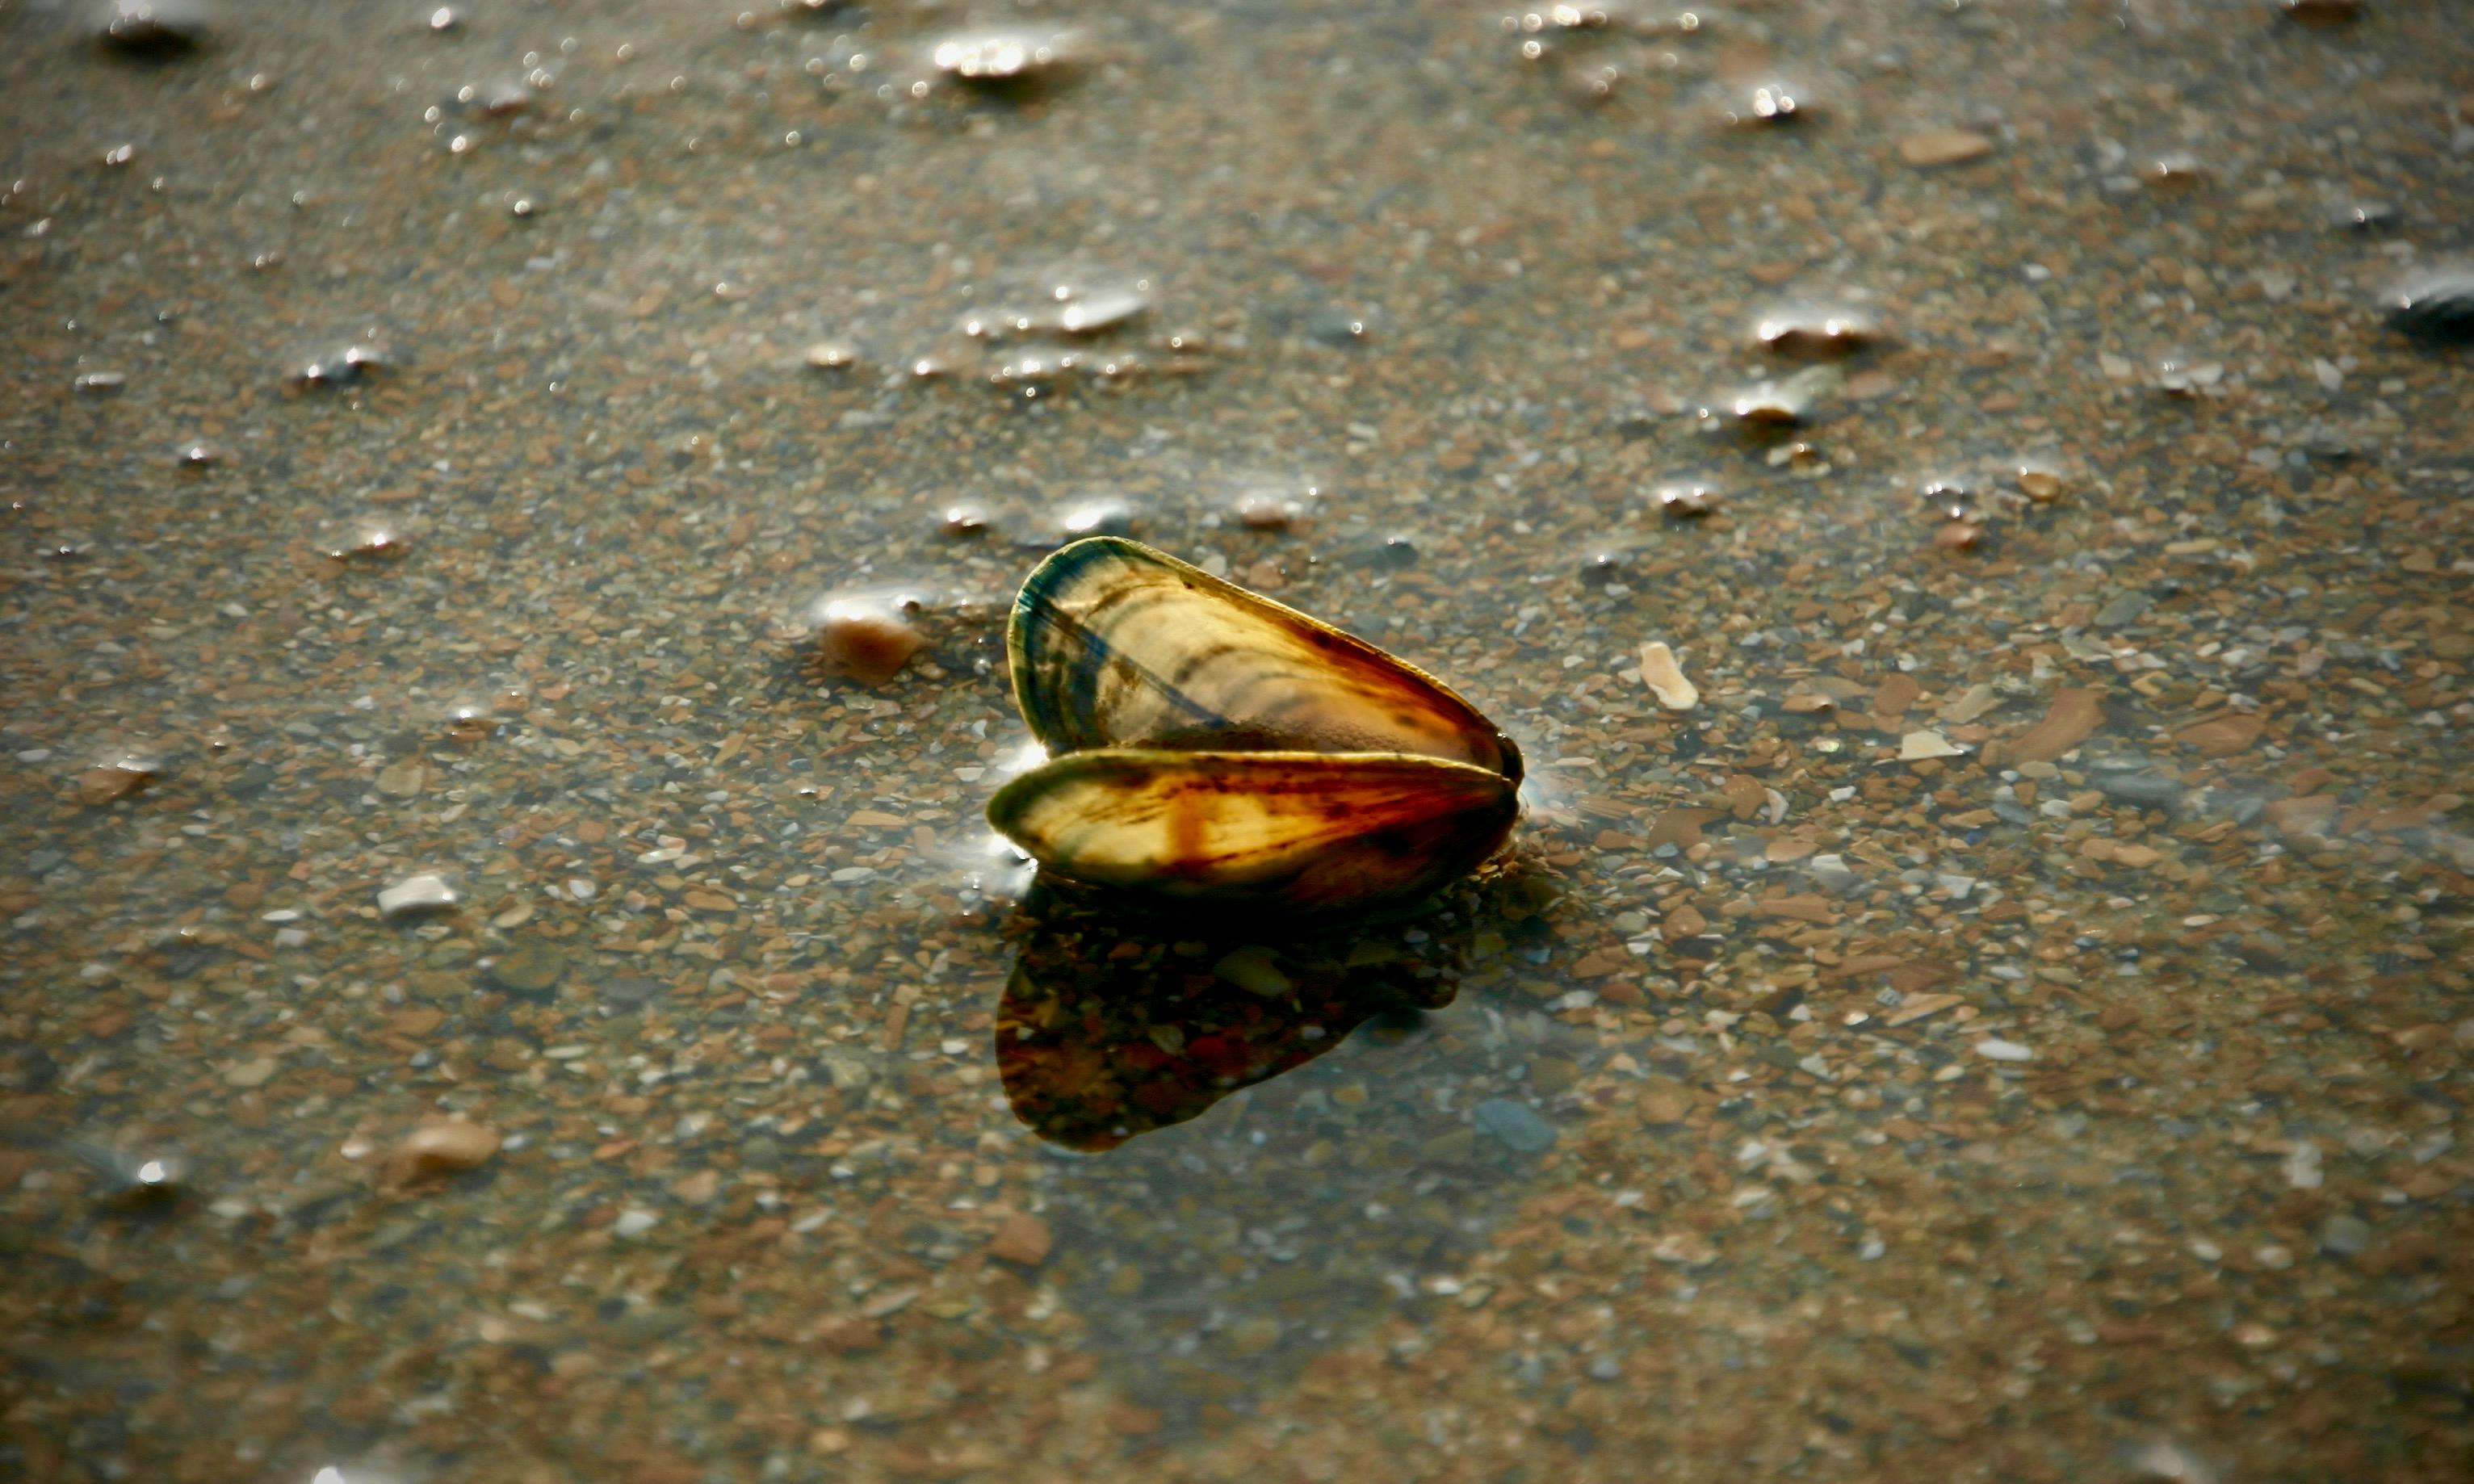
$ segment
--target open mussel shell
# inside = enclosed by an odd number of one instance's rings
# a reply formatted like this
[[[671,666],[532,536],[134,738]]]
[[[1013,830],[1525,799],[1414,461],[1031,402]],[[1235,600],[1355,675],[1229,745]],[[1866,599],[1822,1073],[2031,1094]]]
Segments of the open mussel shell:
[[[1197,902],[1276,904],[1308,912],[1359,908],[1423,897],[1500,849],[1518,815],[1518,748],[1450,688],[1364,642],[1128,539],[1100,536],[1055,551],[1026,581],[1014,609],[1007,641],[1017,702],[1034,736],[1055,756],[1005,787],[989,803],[989,821],[1057,877]]]
[[[987,815],[995,827],[1055,874],[1083,883],[1206,901],[1259,900],[1312,912],[1422,897],[1479,865],[1504,844],[1518,815],[1517,788],[1509,777],[1463,763],[1401,754],[1213,751],[1106,748],[1067,754],[1013,780],[991,800]]]
[[[1017,703],[1034,737],[1053,754],[1128,746],[1340,753],[1400,753],[1465,763],[1518,783],[1522,766],[1517,747],[1477,710],[1441,682],[1359,639],[1129,539],[1094,536],[1053,552],[1024,582],[1010,620],[1008,651]]]

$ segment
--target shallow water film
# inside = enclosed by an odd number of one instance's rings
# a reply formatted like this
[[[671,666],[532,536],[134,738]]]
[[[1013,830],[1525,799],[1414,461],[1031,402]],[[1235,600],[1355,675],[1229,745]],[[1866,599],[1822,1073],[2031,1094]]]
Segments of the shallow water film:
[[[2465,944],[2474,916],[2474,18],[2460,0],[1762,0],[1529,8],[1469,0],[964,5],[824,0],[13,0],[0,17],[0,1480],[585,1484],[882,1481],[2452,1480],[2474,1461],[2474,1016]],[[1089,534],[1127,534],[1377,644],[1448,683],[1518,743],[1523,813],[1507,852],[1419,907],[1337,921],[1187,912],[1037,882],[982,811],[1038,757],[1008,690],[1004,631],[1016,584],[1050,550]]]

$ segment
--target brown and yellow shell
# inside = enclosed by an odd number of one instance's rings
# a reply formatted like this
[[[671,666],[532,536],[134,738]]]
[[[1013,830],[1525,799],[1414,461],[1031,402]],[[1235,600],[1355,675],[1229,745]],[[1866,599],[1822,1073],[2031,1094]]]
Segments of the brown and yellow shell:
[[[1018,707],[1052,760],[1008,783],[988,804],[990,823],[1059,878],[1196,901],[1266,904],[1322,912],[1420,898],[1483,863],[1507,840],[1518,814],[1519,752],[1510,739],[1447,686],[1365,642],[1131,540],[1097,536],[1055,551],[1026,579],[1011,617],[1007,649]]]

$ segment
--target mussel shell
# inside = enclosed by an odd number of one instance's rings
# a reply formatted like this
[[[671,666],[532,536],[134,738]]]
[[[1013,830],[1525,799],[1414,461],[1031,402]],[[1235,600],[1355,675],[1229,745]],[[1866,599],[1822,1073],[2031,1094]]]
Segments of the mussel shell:
[[[1398,754],[1102,748],[1060,756],[1007,784],[987,806],[990,823],[1057,876],[1090,885],[1133,889],[1194,902],[1278,905],[1298,912],[1351,910],[1425,896],[1483,863],[1505,843],[1518,815],[1517,785],[1502,772],[1446,759]]]
[[[1477,710],[1443,683],[1361,640],[1131,540],[1102,535],[1053,552],[1024,582],[1012,616],[1007,644],[1017,703],[1033,735],[1053,755],[1117,746],[1413,755],[1466,764],[1516,784],[1522,771],[1518,748]]]

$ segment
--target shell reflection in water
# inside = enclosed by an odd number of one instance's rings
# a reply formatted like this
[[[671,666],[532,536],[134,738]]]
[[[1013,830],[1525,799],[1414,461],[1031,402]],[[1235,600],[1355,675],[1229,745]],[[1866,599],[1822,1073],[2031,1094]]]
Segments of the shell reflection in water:
[[[1304,912],[1352,909],[1419,899],[1482,864],[1506,842],[1518,814],[1519,751],[1505,735],[1443,684],[1355,638],[1130,540],[1101,536],[1057,550],[1026,580],[1013,611],[1007,645],[1018,707],[1052,761],[1008,783],[988,804],[989,821],[1058,878],[1201,902],[1273,904]]]
[[[1434,934],[1393,926],[1271,943],[1225,932],[1199,939],[1185,936],[1190,924],[1155,922],[1156,931],[1124,932],[1124,912],[1079,909],[1047,894],[1032,907],[1035,918],[998,1006],[994,1047],[1003,1088],[1014,1114],[1049,1143],[1082,1151],[1105,1150],[1151,1131],[1197,1118],[1240,1090],[1281,1076],[1331,1052],[1370,1020],[1376,1038],[1415,1026],[1454,1001],[1467,954],[1467,918],[1453,932],[1441,917],[1423,919]]]

